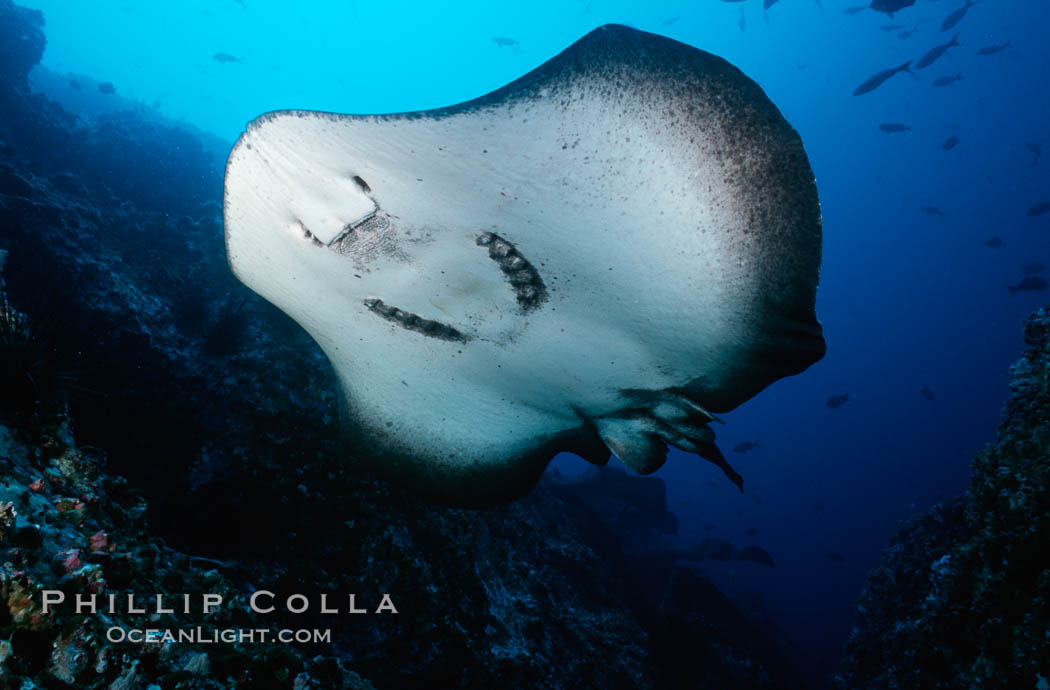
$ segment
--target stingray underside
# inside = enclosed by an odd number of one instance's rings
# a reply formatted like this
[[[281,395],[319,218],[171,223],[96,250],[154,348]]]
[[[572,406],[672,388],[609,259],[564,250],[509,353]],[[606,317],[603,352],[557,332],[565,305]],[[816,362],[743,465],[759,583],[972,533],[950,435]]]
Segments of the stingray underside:
[[[820,209],[813,175],[800,139],[757,85],[726,61],[678,42],[618,25],[599,28],[521,79],[479,99],[440,110],[373,116],[294,111],[271,112],[250,124],[230,155],[226,176],[225,220],[228,257],[237,277],[297,320],[324,349],[340,380],[344,426],[353,456],[389,479],[448,504],[479,505],[503,502],[527,493],[556,451],[572,451],[601,464],[612,452],[637,472],[650,473],[663,463],[668,443],[702,455],[739,480],[717,448],[709,423],[778,379],[801,371],[824,355],[824,343],[814,310],[821,251]]]

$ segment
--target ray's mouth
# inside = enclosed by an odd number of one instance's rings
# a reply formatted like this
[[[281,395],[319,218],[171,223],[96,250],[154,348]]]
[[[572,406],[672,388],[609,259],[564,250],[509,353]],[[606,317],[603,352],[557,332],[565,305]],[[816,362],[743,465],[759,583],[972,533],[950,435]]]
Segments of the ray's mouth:
[[[489,258],[496,264],[514,296],[522,316],[537,310],[549,299],[548,290],[536,267],[528,261],[512,242],[494,232],[480,232],[475,239],[475,246],[487,249]],[[347,225],[328,243],[323,242],[300,219],[298,222],[304,237],[315,246],[325,248],[341,254],[362,253],[362,248],[367,253],[382,251],[393,254],[398,253],[389,215],[382,211],[369,185],[358,175],[352,179],[376,206],[371,213]],[[375,315],[407,330],[429,337],[447,341],[468,342],[475,337],[445,322],[430,319],[386,303],[380,296],[369,296],[363,300],[364,306]]]
[[[476,246],[487,248],[489,257],[496,263],[513,292],[523,314],[538,309],[548,298],[546,287],[536,268],[524,258],[512,243],[494,233],[482,232],[476,239]],[[430,337],[451,341],[468,342],[474,338],[450,325],[436,320],[431,320],[386,303],[380,298],[370,297],[363,300],[364,305],[373,313],[408,330]]]

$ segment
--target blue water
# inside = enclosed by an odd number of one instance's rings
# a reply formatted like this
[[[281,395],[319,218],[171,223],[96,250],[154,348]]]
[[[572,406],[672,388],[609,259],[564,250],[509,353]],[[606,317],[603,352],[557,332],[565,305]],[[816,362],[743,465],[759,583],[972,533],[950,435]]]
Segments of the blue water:
[[[1029,206],[1050,199],[1050,158],[1033,165],[1026,144],[1039,143],[1050,155],[1050,48],[1044,48],[1050,13],[1046,2],[982,0],[952,32],[940,32],[941,21],[960,4],[947,0],[920,0],[891,19],[869,10],[848,16],[842,10],[862,0],[782,0],[763,13],[761,0],[684,2],[381,3],[368,0],[298,4],[259,0],[164,3],[113,1],[25,0],[22,4],[45,11],[48,44],[44,67],[115,85],[118,94],[213,134],[230,146],[248,121],[269,109],[298,108],[360,113],[417,110],[452,104],[489,92],[541,64],[597,25],[615,21],[669,36],[729,59],[759,83],[803,137],[818,183],[824,214],[824,258],[817,309],[829,345],[826,358],[799,376],[779,382],[725,418],[719,443],[747,481],[741,496],[711,464],[674,450],[659,475],[669,480],[671,506],[682,519],[681,544],[709,536],[762,545],[774,556],[776,568],[737,563],[705,566],[724,589],[760,591],[772,615],[817,670],[833,669],[852,622],[855,597],[901,519],[966,488],[972,456],[994,438],[1000,408],[1008,392],[1008,366],[1021,352],[1020,321],[1048,298],[1046,292],[1021,292],[1010,298],[1004,286],[1020,281],[1022,263],[1050,263],[1050,216],[1026,217]],[[919,57],[959,31],[961,44],[924,71],[896,75],[870,94],[851,95],[873,73]],[[52,95],[89,109],[122,102],[92,90],[63,92],[59,80]],[[837,410],[825,407],[827,397],[848,391],[855,399]],[[879,28],[891,23],[918,30],[905,40]],[[877,128],[883,122],[903,122],[911,131],[887,135]],[[936,77],[959,73],[965,78],[942,89],[931,85]],[[761,443],[747,455],[729,451],[743,439]],[[1009,49],[981,57],[978,48],[1010,41]],[[942,401],[933,403],[918,393],[926,385]],[[942,141],[959,136],[959,146],[945,152]],[[984,246],[991,234],[1003,240],[1000,249]],[[515,47],[499,47],[494,37],[517,40]],[[227,53],[239,61],[219,62],[214,54]],[[922,206],[937,207],[944,215],[926,215]]]

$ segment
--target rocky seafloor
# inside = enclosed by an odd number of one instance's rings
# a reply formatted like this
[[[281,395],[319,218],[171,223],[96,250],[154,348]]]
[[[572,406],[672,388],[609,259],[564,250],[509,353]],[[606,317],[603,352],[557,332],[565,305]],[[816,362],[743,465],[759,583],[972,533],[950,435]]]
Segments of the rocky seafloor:
[[[46,47],[44,16],[0,0],[0,396],[0,690],[42,688],[767,688],[801,688],[788,643],[758,617],[744,614],[700,573],[680,567],[671,558],[640,567],[623,546],[625,537],[573,496],[546,483],[514,505],[481,512],[431,506],[353,469],[336,446],[334,381],[322,355],[304,331],[235,281],[226,266],[221,225],[222,161],[210,156],[191,132],[131,110],[82,119],[29,88],[28,75]],[[113,641],[113,630],[199,630],[207,639],[225,629],[331,630],[331,640],[314,643]],[[246,603],[259,590],[310,596],[309,611],[254,613]],[[204,614],[199,596],[221,594],[223,606]],[[73,603],[95,595],[96,613],[78,612]],[[388,592],[398,612],[375,612]],[[66,600],[44,612],[44,592]],[[340,612],[320,613],[320,593]],[[368,614],[349,613],[349,593]],[[193,594],[188,613],[181,608],[183,594]]]
[[[1047,688],[1050,677],[1050,306],[1027,318],[1024,328],[1025,353],[1011,368],[1011,395],[1004,408],[997,441],[974,458],[973,475],[966,495],[936,505],[924,514],[905,522],[878,567],[870,574],[858,604],[859,623],[851,635],[837,686],[848,690],[981,688],[996,689]]]

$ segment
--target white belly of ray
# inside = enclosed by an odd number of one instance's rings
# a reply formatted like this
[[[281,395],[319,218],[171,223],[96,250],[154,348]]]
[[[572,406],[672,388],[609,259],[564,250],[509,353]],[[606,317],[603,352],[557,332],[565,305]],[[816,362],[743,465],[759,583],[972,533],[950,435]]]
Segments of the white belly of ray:
[[[695,430],[703,407],[729,409],[778,377],[805,368],[762,360],[771,344],[792,351],[792,331],[806,332],[794,349],[823,352],[812,306],[819,260],[819,215],[811,174],[794,189],[747,175],[771,174],[776,153],[763,150],[765,133],[734,132],[735,116],[722,104],[686,103],[672,86],[640,95],[613,78],[603,85],[601,67],[557,69],[564,55],[586,59],[586,43],[627,40],[629,49],[667,48],[671,41],[621,27],[601,28],[537,71],[537,83],[479,103],[413,116],[346,116],[297,111],[269,114],[251,124],[231,154],[227,168],[225,218],[229,260],[238,278],[300,322],[324,349],[341,383],[353,453],[383,474],[449,502],[473,504],[504,500],[527,491],[553,452],[602,439],[640,471],[654,470],[650,435],[675,443],[671,425]],[[783,301],[802,302],[802,320],[775,307]],[[771,127],[787,139],[795,134],[780,120]],[[632,391],[653,392],[652,404],[640,403]],[[779,145],[803,155],[797,137]],[[632,435],[640,435],[641,456],[632,453]],[[800,296],[773,294],[780,285]]]

